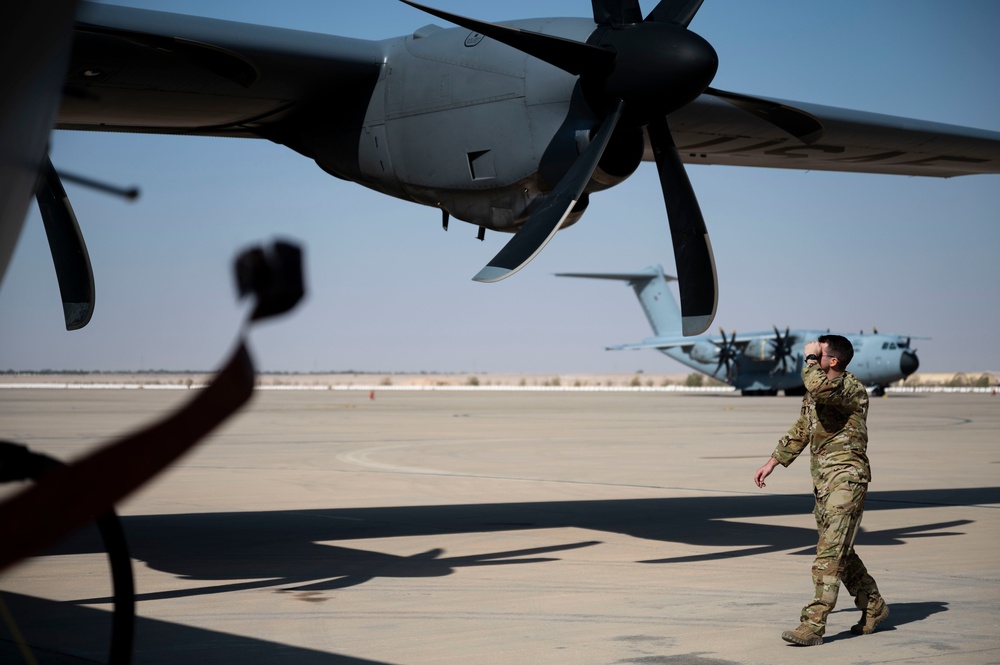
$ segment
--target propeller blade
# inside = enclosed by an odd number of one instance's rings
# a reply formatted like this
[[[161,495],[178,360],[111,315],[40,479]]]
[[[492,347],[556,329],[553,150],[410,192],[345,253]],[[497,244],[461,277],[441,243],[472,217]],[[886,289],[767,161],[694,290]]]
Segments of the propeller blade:
[[[717,343],[719,350],[719,359],[713,375],[718,373],[719,369],[723,366],[723,364],[728,362],[726,351],[726,341],[725,332],[722,326],[720,326],[719,330],[722,340],[721,344]]]
[[[713,342],[719,349],[719,359],[713,375],[717,375],[722,366],[725,365],[726,369],[726,381],[731,383],[738,372],[740,364],[739,359],[740,351],[736,346],[736,331],[733,330],[729,339],[727,341],[725,330],[720,325],[719,329],[722,340],[721,342]]]
[[[473,279],[485,282],[498,281],[518,270],[546,244],[579,199],[624,108],[625,123],[637,129],[646,126],[654,152],[670,225],[679,279],[683,335],[702,333],[713,321],[717,306],[717,279],[712,250],[699,206],[672,138],[666,115],[696,99],[710,84],[718,68],[718,55],[708,42],[685,27],[699,9],[702,0],[661,0],[647,21],[609,29],[614,20],[630,21],[638,17],[637,0],[592,0],[595,19],[601,26],[598,43],[585,43],[461,17],[407,0],[401,2],[496,40],[580,77],[585,98],[596,114],[605,115],[610,101],[619,105],[602,122],[603,141],[596,138],[554,190],[502,251]]]
[[[595,23],[601,26],[623,26],[641,23],[643,19],[640,6],[638,0],[592,0],[593,12]]]
[[[682,314],[682,331],[685,336],[700,334],[706,330],[714,319],[718,302],[717,276],[712,249],[706,226],[695,195],[672,138],[666,118],[657,118],[646,126],[653,149],[670,226],[677,272]]]
[[[546,62],[573,75],[608,73],[614,65],[615,53],[611,50],[559,37],[508,27],[460,16],[425,6],[409,0],[400,0],[404,3],[432,15],[486,36]]]
[[[90,320],[94,309],[95,297],[94,279],[88,252],[74,212],[57,173],[47,156],[36,188],[35,196],[41,213],[55,268],[63,305],[66,330],[75,330],[85,327]]]
[[[735,339],[735,330],[731,339],[727,341],[724,328],[720,325],[719,330],[722,340],[721,344],[719,344],[719,360],[714,374],[717,374],[720,368],[725,364],[727,379],[731,373],[731,362],[733,351],[732,344]]]
[[[645,19],[648,21],[674,23],[682,26],[686,28],[690,23],[701,6],[704,0],[661,0]]]
[[[533,259],[551,239],[576,204],[595,169],[621,116],[624,104],[620,99],[614,110],[608,115],[584,152],[574,163],[552,192],[546,196],[545,202],[537,209],[514,236],[499,252],[473,279],[480,282],[496,282],[512,275]]]
[[[818,119],[802,110],[776,102],[709,87],[704,93],[722,99],[739,108],[750,113],[795,137],[804,143],[811,144],[820,139],[826,129]]]
[[[733,370],[734,365],[737,370],[739,369],[739,360],[738,355],[739,351],[735,345],[736,335],[736,329],[732,330],[729,344],[730,356],[730,362],[727,368],[727,380],[732,380],[735,374]]]
[[[775,333],[774,351],[775,359],[775,366],[768,374],[773,377],[778,370],[778,364],[780,361],[781,370],[781,374],[784,375],[788,372],[788,360],[793,357],[794,353],[791,342],[789,325],[787,326],[783,336],[777,326],[772,323],[772,327]]]

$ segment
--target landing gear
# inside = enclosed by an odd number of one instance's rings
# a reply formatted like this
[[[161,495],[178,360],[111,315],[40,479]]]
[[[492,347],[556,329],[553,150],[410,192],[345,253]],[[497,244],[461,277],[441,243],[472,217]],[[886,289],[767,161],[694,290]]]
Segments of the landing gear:
[[[751,397],[756,396],[776,396],[778,392],[777,389],[766,389],[764,390],[741,390],[741,395]]]

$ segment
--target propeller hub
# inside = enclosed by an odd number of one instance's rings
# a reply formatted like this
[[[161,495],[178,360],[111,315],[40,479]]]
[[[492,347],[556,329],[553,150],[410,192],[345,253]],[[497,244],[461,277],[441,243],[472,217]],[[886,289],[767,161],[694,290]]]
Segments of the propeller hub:
[[[619,98],[626,101],[626,114],[639,118],[643,124],[656,116],[661,117],[686,105],[695,99],[711,84],[718,67],[718,56],[711,44],[695,33],[678,25],[648,21],[625,28],[608,30],[598,44],[613,49],[616,54],[615,63],[603,84],[603,93],[612,98]]]

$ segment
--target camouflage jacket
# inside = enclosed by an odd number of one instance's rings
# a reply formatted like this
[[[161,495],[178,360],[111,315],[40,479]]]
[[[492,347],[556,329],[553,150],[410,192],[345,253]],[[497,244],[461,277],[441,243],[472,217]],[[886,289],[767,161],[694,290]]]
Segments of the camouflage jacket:
[[[820,367],[815,364],[803,366],[802,375],[806,390],[798,420],[780,440],[771,456],[786,468],[809,445],[811,456],[811,473],[817,493],[822,495],[831,490],[834,483],[844,480],[867,483],[871,480],[870,464],[866,453],[868,438],[866,422],[870,399],[862,383],[849,372],[830,380]]]

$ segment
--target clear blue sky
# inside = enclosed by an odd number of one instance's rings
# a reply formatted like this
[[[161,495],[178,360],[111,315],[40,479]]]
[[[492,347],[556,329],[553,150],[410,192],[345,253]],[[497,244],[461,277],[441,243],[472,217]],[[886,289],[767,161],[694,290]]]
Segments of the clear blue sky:
[[[295,313],[257,328],[252,344],[258,367],[270,371],[468,371],[480,373],[677,372],[688,370],[655,351],[605,352],[606,345],[639,341],[651,333],[631,290],[621,284],[554,278],[561,271],[625,271],[659,263],[673,272],[671,245],[654,164],[644,164],[630,180],[595,197],[581,222],[558,235],[527,268],[500,284],[477,284],[470,280],[509,237],[492,233],[480,244],[475,227],[455,221],[445,234],[438,211],[393,199],[327,176],[309,160],[265,141],[56,132],[51,156],[57,168],[143,189],[141,200],[132,204],[67,184],[94,266],[98,300],[92,322],[83,331],[65,332],[57,286],[40,218],[33,206],[0,291],[0,369],[173,370],[215,368],[230,347],[242,315],[231,281],[231,260],[239,248],[278,236],[299,240],[306,248],[308,296]],[[946,179],[698,166],[688,168],[711,233],[719,271],[720,297],[716,325],[747,332],[788,325],[851,332],[870,328],[933,338],[917,342],[922,371],[1000,371],[1000,175]],[[690,27],[714,44],[721,60],[714,86],[740,92],[851,108],[1000,131],[1000,50],[996,41],[1000,4],[991,0],[858,0],[838,2],[707,0]],[[393,0],[354,2],[175,0],[123,4],[378,40],[408,33],[435,20]],[[543,0],[484,3],[437,0],[435,7],[491,21],[536,16],[590,16],[588,1]]]

